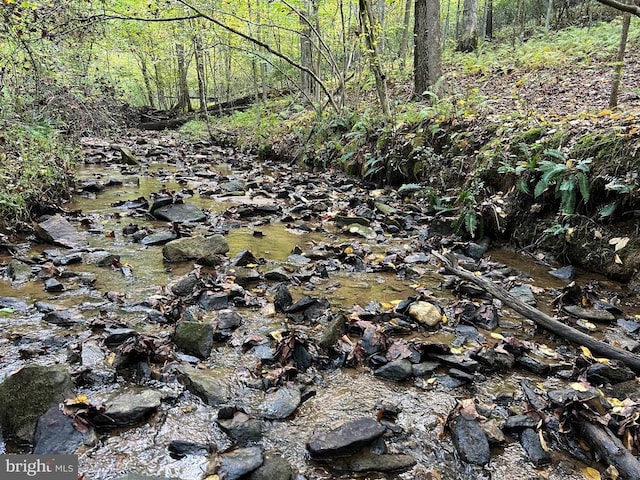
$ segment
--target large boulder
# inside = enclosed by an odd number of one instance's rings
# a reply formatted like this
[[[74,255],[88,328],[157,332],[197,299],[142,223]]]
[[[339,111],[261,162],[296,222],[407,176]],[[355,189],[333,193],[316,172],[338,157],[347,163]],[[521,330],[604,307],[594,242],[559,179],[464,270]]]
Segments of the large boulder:
[[[217,234],[209,237],[199,236],[180,238],[167,243],[162,250],[164,259],[168,262],[180,262],[193,260],[203,265],[213,266],[221,264],[220,254],[226,254],[229,250],[229,246],[224,236]]]
[[[62,402],[65,398],[74,397],[71,378],[65,368],[61,366],[50,366],[28,365],[9,376],[0,386],[0,425],[5,436],[20,441],[32,443],[35,429],[38,419],[52,406]]]

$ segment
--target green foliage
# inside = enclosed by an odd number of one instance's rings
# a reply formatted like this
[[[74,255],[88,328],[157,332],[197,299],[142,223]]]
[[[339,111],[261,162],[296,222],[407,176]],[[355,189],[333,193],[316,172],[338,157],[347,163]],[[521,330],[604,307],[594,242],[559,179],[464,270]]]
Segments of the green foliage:
[[[79,157],[79,151],[66,143],[57,131],[44,122],[32,123],[15,122],[10,126],[4,125],[5,129],[0,137],[0,216],[6,223],[24,221],[37,214],[43,209],[56,204],[59,198],[69,195],[72,167]]]

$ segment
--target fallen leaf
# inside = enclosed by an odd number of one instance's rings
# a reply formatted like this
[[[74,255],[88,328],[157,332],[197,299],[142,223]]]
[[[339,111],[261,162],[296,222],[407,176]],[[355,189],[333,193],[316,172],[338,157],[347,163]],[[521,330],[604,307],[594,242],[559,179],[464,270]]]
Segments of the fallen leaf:
[[[601,480],[601,476],[599,471],[591,467],[586,467],[582,469],[582,472],[586,480]]]
[[[623,263],[621,259],[618,254],[615,254],[615,255],[614,259],[615,263],[622,265]]]

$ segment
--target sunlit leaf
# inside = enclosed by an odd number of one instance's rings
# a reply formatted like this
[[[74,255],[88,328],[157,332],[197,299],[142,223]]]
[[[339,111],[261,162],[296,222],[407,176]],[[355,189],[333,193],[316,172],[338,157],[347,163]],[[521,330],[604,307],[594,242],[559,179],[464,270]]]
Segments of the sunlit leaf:
[[[618,254],[615,254],[615,255],[614,259],[615,263],[622,265],[623,263],[621,259]]]
[[[492,338],[500,340],[504,340],[505,337],[499,333],[495,332],[491,332],[490,335]]]
[[[601,480],[601,475],[599,471],[591,467],[586,467],[582,469],[582,472],[586,480]]]
[[[578,391],[579,392],[587,392],[588,390],[588,386],[580,382],[574,382],[570,384],[570,387],[574,390]]]
[[[594,358],[591,352],[588,348],[584,346],[580,346],[580,348],[582,352],[583,355],[587,358],[593,359]]]

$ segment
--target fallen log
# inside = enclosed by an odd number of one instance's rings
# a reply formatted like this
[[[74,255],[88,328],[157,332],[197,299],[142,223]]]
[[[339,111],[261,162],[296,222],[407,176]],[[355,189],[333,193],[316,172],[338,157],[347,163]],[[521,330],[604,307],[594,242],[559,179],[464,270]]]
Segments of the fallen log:
[[[622,479],[633,480],[640,479],[640,462],[635,457],[610,430],[609,428],[592,423],[585,419],[581,419],[578,421],[574,422],[582,436],[596,453],[599,459],[615,467]]]
[[[640,356],[634,354],[598,340],[578,330],[555,319],[535,308],[521,301],[498,285],[459,266],[455,257],[450,251],[447,255],[432,250],[433,255],[442,262],[445,269],[459,277],[474,284],[498,299],[518,313],[531,320],[548,331],[573,343],[587,347],[593,352],[604,357],[620,361],[636,372],[640,372]]]

